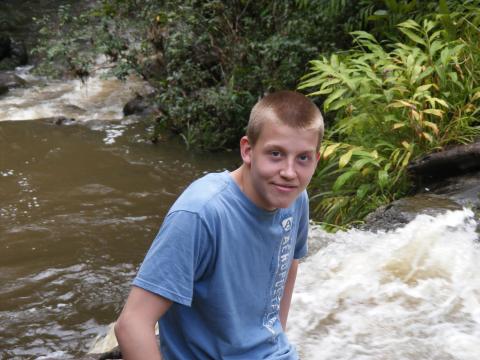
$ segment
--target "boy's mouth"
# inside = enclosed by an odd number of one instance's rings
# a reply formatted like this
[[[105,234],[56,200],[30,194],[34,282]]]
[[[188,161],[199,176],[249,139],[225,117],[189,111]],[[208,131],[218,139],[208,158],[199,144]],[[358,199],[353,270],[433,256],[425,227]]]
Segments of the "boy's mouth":
[[[289,192],[293,191],[298,187],[295,185],[285,184],[281,184],[273,183],[276,189],[282,192]]]

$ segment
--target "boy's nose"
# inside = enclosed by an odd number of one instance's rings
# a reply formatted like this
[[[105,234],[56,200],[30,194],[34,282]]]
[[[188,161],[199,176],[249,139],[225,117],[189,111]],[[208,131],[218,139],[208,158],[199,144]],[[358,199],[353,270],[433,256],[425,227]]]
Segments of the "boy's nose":
[[[280,174],[283,178],[290,180],[294,179],[296,176],[296,172],[294,166],[294,165],[291,161],[287,161],[289,162],[286,162],[283,168],[281,169]]]

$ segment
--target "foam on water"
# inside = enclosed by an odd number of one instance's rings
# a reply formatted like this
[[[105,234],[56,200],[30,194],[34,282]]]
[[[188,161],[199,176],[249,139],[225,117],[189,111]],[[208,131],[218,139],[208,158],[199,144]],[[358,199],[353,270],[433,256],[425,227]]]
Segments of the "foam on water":
[[[77,80],[67,80],[55,81],[33,76],[29,72],[31,68],[17,68],[16,75],[27,81],[27,86],[13,89],[0,99],[0,121],[5,120],[15,121],[22,120],[29,120],[62,116],[80,121],[93,120],[118,120],[123,118],[123,107],[136,93],[145,94],[152,91],[151,87],[145,82],[138,78],[131,76],[127,82],[111,78],[106,78],[104,72],[100,71],[95,73],[84,82]]]
[[[445,213],[436,217],[421,215],[403,228],[390,232],[370,232],[355,230],[337,233],[329,244],[301,264],[290,311],[288,336],[297,347],[303,359],[367,359],[371,360],[390,359],[446,359],[480,360],[480,249],[472,211],[465,210]]]

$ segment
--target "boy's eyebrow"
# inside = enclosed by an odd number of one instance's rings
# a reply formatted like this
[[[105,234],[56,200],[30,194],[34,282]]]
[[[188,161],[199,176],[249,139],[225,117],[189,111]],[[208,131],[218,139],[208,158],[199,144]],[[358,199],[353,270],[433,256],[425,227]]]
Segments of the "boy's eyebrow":
[[[273,150],[275,149],[286,150],[283,146],[276,144],[268,144],[268,142],[265,146],[265,150]],[[312,152],[315,153],[317,152],[317,148],[315,146],[314,148],[302,150],[303,151],[299,151],[299,153],[308,153]]]

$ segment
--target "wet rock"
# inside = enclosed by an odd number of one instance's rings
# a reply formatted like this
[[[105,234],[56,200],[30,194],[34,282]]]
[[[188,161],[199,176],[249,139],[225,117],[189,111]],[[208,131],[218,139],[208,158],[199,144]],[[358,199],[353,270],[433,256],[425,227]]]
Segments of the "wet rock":
[[[459,210],[465,207],[471,208],[476,214],[476,218],[480,220],[480,171],[442,180],[428,187],[423,188],[420,192],[413,196],[402,198],[378,209],[365,218],[365,224],[361,226],[362,229],[371,230],[390,230],[404,225],[411,221],[419,214],[424,214],[435,215],[450,210]]]
[[[75,120],[75,118],[79,118],[83,116],[83,115],[87,113],[87,110],[76,105],[72,104],[62,104],[59,110],[59,112],[65,116],[67,118],[71,118],[69,119]]]
[[[26,81],[17,75],[13,73],[9,72],[3,72],[5,73],[0,73],[0,85],[4,85],[3,86],[8,88],[8,89],[20,87],[24,87],[26,85]]]
[[[165,70],[165,62],[162,53],[157,53],[157,54],[141,60],[142,64],[142,75],[146,80],[151,81],[158,81],[162,80],[165,76],[166,71]]]
[[[37,119],[37,121],[42,121],[50,124],[57,125],[71,125],[75,123],[76,123],[76,119],[72,118],[68,118],[64,116],[57,116],[59,117],[54,117]]]
[[[408,168],[409,172],[420,181],[424,182],[435,182],[442,179],[462,174],[480,169],[480,141],[476,143],[453,147],[444,151],[428,154],[410,164]]]
[[[9,91],[8,87],[0,83],[0,96],[5,94]]]
[[[11,42],[11,53],[10,57],[14,59],[15,59],[18,64],[17,66],[20,66],[27,65],[28,61],[28,52],[24,43],[23,42],[12,39]]]
[[[123,109],[123,112],[125,116],[136,114],[139,115],[146,115],[159,112],[157,108],[154,103],[154,94],[149,95],[145,97],[137,94],[135,98],[127,102]]]
[[[431,192],[454,201],[463,207],[469,207],[476,211],[480,211],[480,171],[476,172],[468,173],[464,175],[445,179],[432,185],[428,188],[422,190],[422,193]]]
[[[387,230],[401,226],[411,221],[419,214],[427,214],[434,215],[449,210],[455,210],[469,207],[475,212],[476,216],[480,221],[480,140],[472,144],[451,147],[443,151],[426,155],[410,164],[408,169],[417,184],[416,195],[400,199],[378,209],[365,218],[365,223],[361,228],[370,230],[379,229]]]
[[[78,360],[98,360],[98,356],[94,355],[85,355],[87,356],[77,357],[73,357],[69,356],[65,358],[65,360],[69,360],[73,359]],[[62,358],[56,357],[41,357],[42,360],[58,360]]]
[[[3,34],[1,35],[0,36],[0,60],[2,60],[5,58],[10,57],[11,51],[11,40],[9,36]]]
[[[15,67],[25,65],[28,63],[28,53],[24,43],[11,38],[3,34],[0,38],[0,70],[13,70]]]
[[[97,359],[100,360],[118,359],[122,359],[122,356],[120,348],[118,346],[116,347],[110,351],[98,355]]]
[[[95,359],[100,360],[121,359],[122,359],[122,354],[119,346],[115,347],[109,351],[99,354],[91,354],[93,355]],[[159,335],[157,335],[157,342],[159,345]]]
[[[388,230],[397,228],[405,225],[414,219],[417,215],[422,214],[435,215],[450,210],[459,210],[463,207],[452,200],[433,194],[419,194],[414,196],[402,198],[387,205],[379,208],[365,218],[365,224],[361,226],[361,229],[368,230]]]

